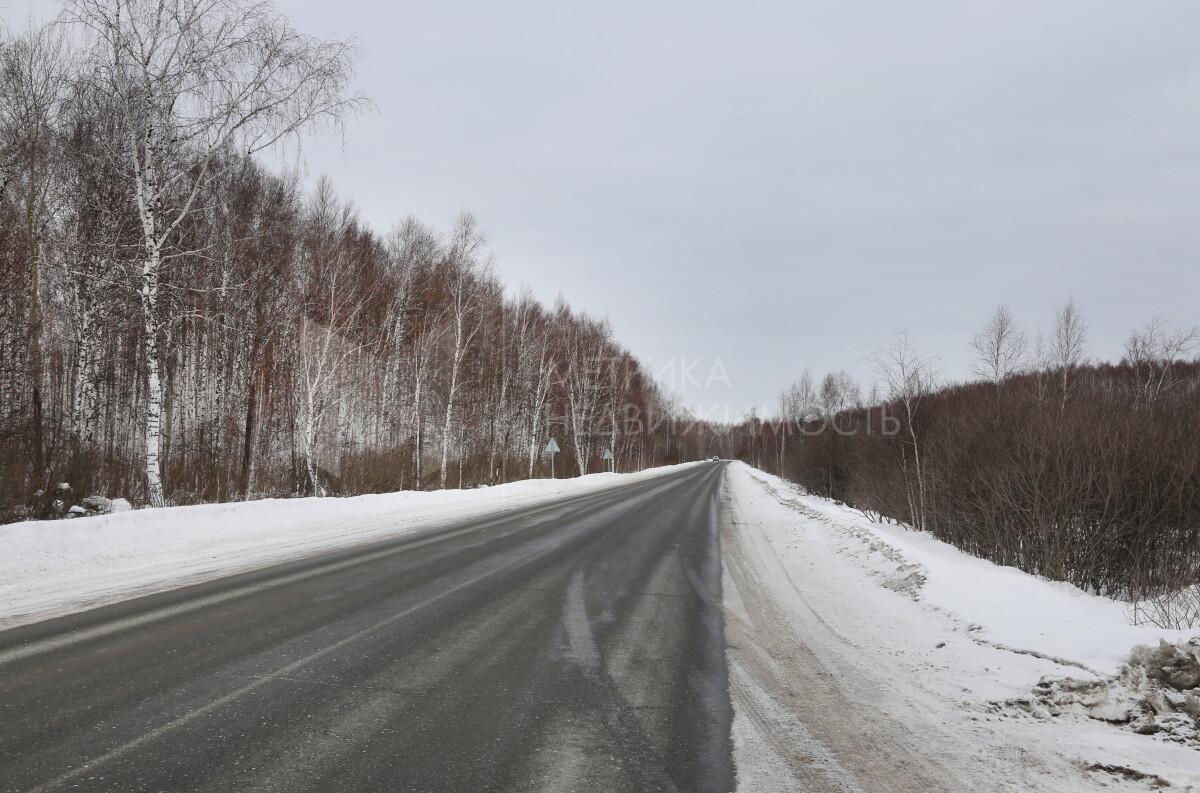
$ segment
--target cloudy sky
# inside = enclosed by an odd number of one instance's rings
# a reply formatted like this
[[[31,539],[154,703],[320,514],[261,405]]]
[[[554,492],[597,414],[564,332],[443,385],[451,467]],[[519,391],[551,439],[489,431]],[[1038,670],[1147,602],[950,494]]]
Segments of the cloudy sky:
[[[1004,2],[523,2],[282,2],[278,3],[305,32],[357,36],[363,49],[357,86],[373,98],[377,109],[349,124],[344,137],[308,140],[305,159],[311,179],[325,172],[381,231],[409,213],[444,229],[463,208],[475,212],[487,228],[500,273],[511,289],[526,284],[548,301],[561,292],[575,307],[610,318],[618,337],[688,401],[711,415],[766,405],[806,366],[818,373],[843,367],[868,380],[866,356],[904,329],[956,379],[968,374],[968,339],[1002,301],[1031,332],[1050,324],[1054,308],[1073,298],[1089,321],[1089,355],[1114,360],[1129,330],[1156,314],[1178,326],[1200,323],[1200,4],[1192,0],[1008,0]],[[56,4],[42,0],[0,0],[12,20],[53,13]]]

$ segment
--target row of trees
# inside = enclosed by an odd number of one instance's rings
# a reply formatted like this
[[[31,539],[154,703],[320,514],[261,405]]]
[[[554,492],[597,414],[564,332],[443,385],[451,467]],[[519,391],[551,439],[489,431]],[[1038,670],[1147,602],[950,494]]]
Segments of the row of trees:
[[[1188,360],[1199,341],[1196,330],[1173,331],[1157,320],[1130,335],[1124,357],[1118,364],[1089,363],[1086,358],[1086,325],[1075,305],[1060,310],[1051,334],[1030,341],[1002,306],[971,344],[977,378],[966,384],[942,384],[933,358],[918,353],[906,337],[874,356],[877,383],[865,400],[850,375],[834,372],[818,382],[807,372],[781,396],[777,417],[768,422],[752,417],[737,429],[740,455],[795,481],[812,491],[853,505],[873,518],[900,521],[993,561],[1116,596],[1151,597],[1200,582],[1200,361]]]
[[[541,474],[541,447],[552,434],[563,448],[558,470],[598,471],[603,450],[612,449],[619,471],[672,461],[686,454],[671,406],[632,356],[615,342],[606,323],[575,313],[564,302],[548,308],[526,294],[508,297],[494,273],[480,225],[466,214],[445,234],[407,218],[385,235],[365,226],[324,179],[306,196],[294,175],[268,172],[255,154],[294,143],[312,125],[337,125],[363,103],[349,91],[355,50],[348,43],[304,36],[266,5],[234,0],[72,0],[54,24],[0,40],[0,514],[24,515],[58,482],[151,505],[303,493],[321,494],[469,485]]]

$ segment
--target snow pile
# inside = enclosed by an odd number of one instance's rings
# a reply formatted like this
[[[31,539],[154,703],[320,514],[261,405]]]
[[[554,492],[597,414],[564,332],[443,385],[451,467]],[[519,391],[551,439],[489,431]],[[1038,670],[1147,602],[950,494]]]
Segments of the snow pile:
[[[1087,680],[1043,678],[1034,690],[1034,698],[1027,706],[1038,717],[1057,716],[1070,713],[1124,726],[1140,734],[1151,735],[1200,749],[1200,636],[1181,642],[1161,641],[1157,647],[1139,646],[1131,653],[1129,662],[1115,679],[1107,680]]]
[[[695,463],[628,474],[599,473],[572,479],[529,480],[484,488],[427,492],[410,491],[345,498],[297,498],[121,511],[126,505],[113,501],[113,514],[76,518],[69,521],[28,521],[0,526],[0,629],[150,592],[167,589],[359,543],[375,541],[473,518],[602,490],[667,474]]]
[[[1141,647],[1137,648],[1131,657],[1131,664],[1145,669],[1148,677],[1157,682],[1177,691],[1197,690],[1200,686],[1200,637],[1194,637],[1186,642],[1172,644],[1161,640],[1157,648]],[[1200,707],[1194,707],[1195,715],[1200,715]],[[1192,704],[1200,706],[1199,701]]]

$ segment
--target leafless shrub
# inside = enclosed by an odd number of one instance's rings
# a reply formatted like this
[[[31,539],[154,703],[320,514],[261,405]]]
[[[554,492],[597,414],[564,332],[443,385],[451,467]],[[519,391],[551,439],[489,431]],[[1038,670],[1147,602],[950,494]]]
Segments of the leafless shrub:
[[[1147,624],[1158,628],[1172,630],[1184,630],[1200,628],[1200,585],[1192,585],[1158,595],[1134,601],[1129,608],[1131,620],[1134,624]]]

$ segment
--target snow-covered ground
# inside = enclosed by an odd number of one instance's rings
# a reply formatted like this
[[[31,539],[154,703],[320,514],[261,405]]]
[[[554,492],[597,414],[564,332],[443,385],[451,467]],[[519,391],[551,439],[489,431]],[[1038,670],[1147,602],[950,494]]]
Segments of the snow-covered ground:
[[[598,491],[670,473],[695,463],[651,469],[635,474],[596,474],[570,479],[524,481],[477,489],[395,493],[344,498],[277,499],[144,510],[61,521],[30,521],[0,526],[0,628],[10,627],[139,595],[185,585],[358,543],[380,540],[463,520]]]
[[[1122,605],[972,557],[927,535],[869,521],[856,511],[807,494],[789,483],[739,463],[728,465],[723,496],[726,632],[735,715],[735,741],[740,793],[805,789],[838,791],[1099,790],[1200,789],[1200,752],[1166,731],[1150,737],[1098,717],[1126,719],[1131,693],[1114,680],[1134,645],[1181,640],[1189,634],[1131,626]],[[1042,688],[1043,702],[1033,689],[1042,678],[1075,680]]]

